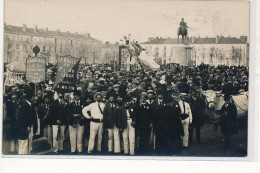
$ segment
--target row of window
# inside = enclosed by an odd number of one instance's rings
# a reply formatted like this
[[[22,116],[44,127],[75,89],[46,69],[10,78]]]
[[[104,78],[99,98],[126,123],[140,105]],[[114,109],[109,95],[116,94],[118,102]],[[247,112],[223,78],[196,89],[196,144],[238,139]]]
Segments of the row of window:
[[[55,44],[59,43],[63,43],[73,45],[82,45],[91,44],[91,42],[89,41],[86,42],[86,41],[73,40],[69,39],[62,39],[52,38],[44,37],[30,36],[20,35],[22,36],[17,35],[7,34],[5,36],[5,40],[7,41],[14,40],[19,41],[17,40],[21,41],[25,41],[30,42],[28,41],[34,42],[38,42],[51,43],[55,43]]]

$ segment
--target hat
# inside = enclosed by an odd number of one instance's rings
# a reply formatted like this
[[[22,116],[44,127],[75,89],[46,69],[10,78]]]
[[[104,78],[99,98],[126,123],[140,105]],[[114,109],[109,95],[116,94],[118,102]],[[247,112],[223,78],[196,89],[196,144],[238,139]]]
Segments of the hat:
[[[112,97],[116,98],[118,96],[113,92],[110,93],[106,95],[108,96],[105,98],[109,98]]]
[[[187,96],[187,93],[180,93],[181,96]]]
[[[230,95],[229,94],[225,94],[224,96],[224,100],[230,100]]]
[[[103,96],[100,92],[96,92],[98,93],[95,93],[94,98],[95,100],[97,96],[100,95],[102,98]]]
[[[148,89],[147,94],[151,94],[149,93],[154,94],[153,90],[149,90]]]
[[[79,90],[75,90],[77,91],[74,91],[74,96],[77,96],[75,95],[80,96],[81,96],[81,92]]]
[[[120,87],[120,85],[119,84],[115,84],[114,86],[113,84],[113,88]]]

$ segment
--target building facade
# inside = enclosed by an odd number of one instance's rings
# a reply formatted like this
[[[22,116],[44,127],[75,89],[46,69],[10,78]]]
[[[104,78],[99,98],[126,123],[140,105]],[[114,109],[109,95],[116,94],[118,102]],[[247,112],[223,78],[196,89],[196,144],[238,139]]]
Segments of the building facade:
[[[53,31],[49,31],[48,28],[42,29],[38,29],[36,25],[34,28],[28,28],[25,24],[21,27],[13,26],[5,24],[4,29],[4,63],[9,63],[17,61],[25,63],[28,56],[34,56],[34,53],[32,51],[33,47],[37,45],[41,50],[38,56],[42,56],[46,57],[47,63],[51,63],[55,64],[57,62],[56,57],[58,55],[70,55],[77,58],[82,58],[81,63],[89,64],[94,63],[99,63],[99,60],[102,54],[101,48],[104,44],[100,41],[91,37],[90,38],[90,33],[82,34],[66,32],[62,32],[59,30]]]
[[[203,63],[216,66],[219,65],[237,66],[240,65],[247,66],[248,68],[249,62],[249,45],[247,42],[247,37],[242,35],[239,39],[235,37],[228,37],[218,36],[215,38],[197,38],[193,37],[191,38],[187,38],[186,44],[180,44],[181,40],[170,38],[149,38],[148,41],[141,44],[143,48],[145,48],[149,53],[155,57],[157,63],[160,64],[174,63],[178,63],[180,58],[178,57],[183,57],[179,51],[178,47],[184,45],[191,48],[191,52],[190,57],[183,61],[188,61],[186,65],[199,65]]]

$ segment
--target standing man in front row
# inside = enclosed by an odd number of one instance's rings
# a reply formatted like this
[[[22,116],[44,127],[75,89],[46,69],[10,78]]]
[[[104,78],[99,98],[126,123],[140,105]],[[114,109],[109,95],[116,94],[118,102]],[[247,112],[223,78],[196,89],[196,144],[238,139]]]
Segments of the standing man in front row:
[[[180,99],[178,98],[177,98],[179,105],[181,109],[181,121],[183,126],[184,134],[183,141],[182,139],[183,145],[183,149],[188,149],[189,130],[189,126],[192,122],[192,114],[190,106],[185,100],[185,99],[187,96],[187,94],[185,93],[181,93]]]
[[[88,153],[92,153],[94,149],[96,134],[98,139],[97,147],[97,151],[100,152],[101,152],[101,147],[103,128],[103,113],[105,105],[104,103],[101,103],[102,98],[102,94],[99,92],[97,92],[94,96],[95,102],[83,108],[82,112],[85,117],[91,121],[90,124],[90,134],[88,148]]]
[[[55,148],[54,153],[54,154],[63,153],[63,143],[65,135],[65,130],[67,122],[67,109],[68,105],[67,104],[64,100],[63,98],[63,94],[60,92],[58,92],[58,98],[54,101],[51,116],[52,127],[53,133],[53,148]]]
[[[78,154],[81,154],[82,152],[82,140],[83,136],[85,119],[82,113],[82,111],[83,105],[81,100],[80,99],[81,92],[77,90],[74,93],[75,102],[74,100],[69,106],[70,113],[69,116],[69,130],[70,136],[71,150],[71,154],[75,154],[77,149]]]

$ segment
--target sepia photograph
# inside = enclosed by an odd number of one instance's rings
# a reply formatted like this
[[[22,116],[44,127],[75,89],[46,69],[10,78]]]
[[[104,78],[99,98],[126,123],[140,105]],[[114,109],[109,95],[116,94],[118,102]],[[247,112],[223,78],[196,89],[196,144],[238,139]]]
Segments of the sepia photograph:
[[[110,0],[106,1],[80,0],[4,0],[3,50],[2,55],[3,66],[2,139],[2,157],[33,156],[80,158],[97,156],[119,158],[139,158],[145,156],[152,158],[160,157],[235,158],[248,158],[248,119],[257,115],[248,114],[249,101],[250,35],[250,1],[130,1]]]

